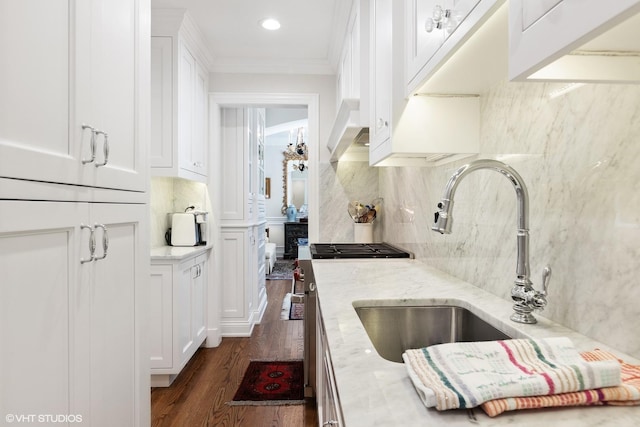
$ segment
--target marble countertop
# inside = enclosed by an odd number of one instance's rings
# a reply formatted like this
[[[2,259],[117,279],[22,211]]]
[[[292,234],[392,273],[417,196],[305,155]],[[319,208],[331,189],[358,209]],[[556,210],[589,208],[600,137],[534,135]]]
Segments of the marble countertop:
[[[346,427],[399,426],[469,426],[470,421],[465,410],[444,411],[440,412],[423,405],[410,381],[403,364],[387,361],[377,354],[353,307],[355,305],[427,305],[452,304],[464,307],[514,338],[568,336],[581,352],[598,348],[608,350],[630,363],[640,364],[638,360],[546,319],[539,313],[535,313],[539,323],[532,325],[520,325],[509,320],[512,310],[510,303],[461,280],[457,279],[418,260],[371,259],[367,260],[313,260],[313,268],[340,401]],[[479,426],[509,425],[528,426],[553,425],[608,426],[636,426],[640,417],[640,407],[582,407],[507,412],[491,419],[480,409],[473,410]]]
[[[186,247],[170,246],[164,246],[152,248],[150,252],[151,261],[160,261],[164,260],[175,261],[179,261],[193,257],[212,249],[213,245],[207,244],[208,245]]]

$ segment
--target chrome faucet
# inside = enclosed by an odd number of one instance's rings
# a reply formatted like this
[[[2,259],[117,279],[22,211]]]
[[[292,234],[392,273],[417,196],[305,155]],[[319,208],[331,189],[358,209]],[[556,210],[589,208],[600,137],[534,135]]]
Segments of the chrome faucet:
[[[543,309],[547,304],[546,298],[551,270],[549,266],[544,268],[542,275],[543,291],[535,290],[530,280],[529,259],[529,225],[528,220],[529,208],[528,191],[522,178],[512,167],[499,161],[486,159],[480,159],[465,165],[456,170],[447,183],[442,199],[437,206],[439,210],[435,214],[434,224],[432,230],[445,234],[451,234],[453,201],[456,189],[462,179],[470,173],[476,170],[483,169],[495,170],[508,178],[515,188],[517,199],[517,255],[516,278],[511,293],[514,303],[513,307],[514,312],[509,319],[519,323],[533,324],[537,322],[535,318],[531,313],[534,309]]]

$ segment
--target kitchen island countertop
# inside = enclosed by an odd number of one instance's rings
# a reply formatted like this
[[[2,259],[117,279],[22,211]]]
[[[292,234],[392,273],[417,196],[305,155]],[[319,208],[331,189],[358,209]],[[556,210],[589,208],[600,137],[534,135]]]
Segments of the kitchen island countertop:
[[[521,325],[508,320],[512,310],[511,303],[432,267],[418,260],[370,260],[313,260],[313,269],[336,381],[338,395],[346,427],[399,426],[469,426],[471,422],[466,410],[440,411],[425,407],[419,398],[407,374],[404,364],[387,361],[377,354],[354,308],[354,304],[367,305],[457,305],[467,308],[486,321],[515,338],[541,338],[559,336],[569,337],[580,352],[598,348],[610,351],[628,363],[640,364],[639,360],[548,320],[536,311],[538,323],[534,325]],[[508,425],[529,426],[551,425],[590,426],[636,426],[640,417],[640,407],[600,406],[513,411],[490,418],[479,408],[474,409],[474,424],[488,426]]]

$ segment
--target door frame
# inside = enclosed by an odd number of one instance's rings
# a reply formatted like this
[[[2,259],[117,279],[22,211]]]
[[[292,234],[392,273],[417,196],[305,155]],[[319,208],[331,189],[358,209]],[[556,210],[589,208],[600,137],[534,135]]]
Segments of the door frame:
[[[212,149],[210,153],[210,163],[212,171],[219,170],[220,155],[218,149],[220,142],[220,114],[222,109],[226,107],[241,107],[245,106],[268,107],[285,106],[289,105],[306,106],[308,113],[308,154],[310,167],[309,172],[309,190],[308,199],[309,221],[309,241],[317,241],[319,237],[319,148],[320,144],[319,135],[319,94],[311,93],[244,93],[222,92],[210,92],[209,97],[209,144]],[[209,192],[217,183],[215,174],[209,174]]]
[[[320,141],[319,132],[320,122],[318,93],[298,93],[210,92],[208,100],[209,104],[208,129],[209,162],[208,191],[212,205],[213,217],[210,223],[215,225],[210,228],[210,237],[214,243],[210,260],[207,289],[207,338],[204,345],[208,347],[217,347],[223,338],[220,322],[222,306],[222,292],[221,237],[220,228],[217,224],[222,204],[220,186],[224,184],[224,178],[221,174],[222,142],[221,113],[224,108],[237,108],[249,106],[260,107],[274,107],[292,105],[307,107],[308,121],[308,156],[309,160],[308,191],[308,207],[309,217],[308,228],[309,242],[319,241],[319,189]]]

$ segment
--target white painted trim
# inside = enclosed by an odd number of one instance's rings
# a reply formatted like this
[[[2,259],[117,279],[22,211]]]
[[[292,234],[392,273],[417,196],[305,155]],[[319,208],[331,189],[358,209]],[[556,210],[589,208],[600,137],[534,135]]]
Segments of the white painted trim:
[[[328,60],[308,59],[299,59],[291,60],[266,58],[262,59],[248,58],[234,58],[216,57],[214,62],[210,71],[214,73],[267,74],[287,74],[326,75],[331,75],[335,74],[335,68]]]

